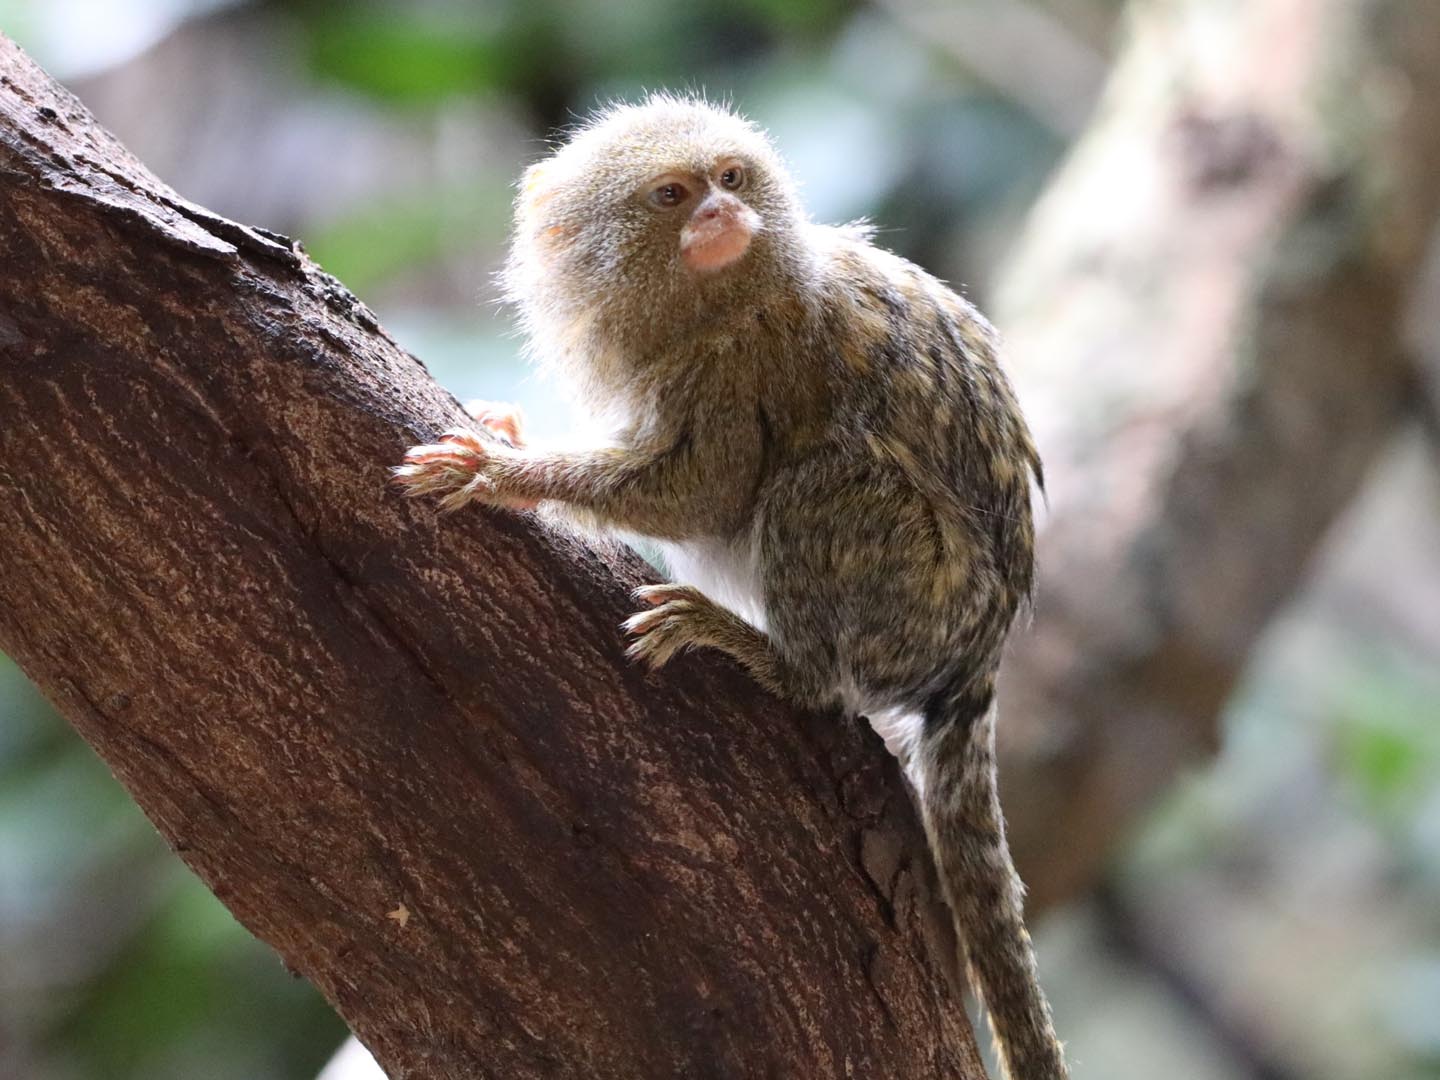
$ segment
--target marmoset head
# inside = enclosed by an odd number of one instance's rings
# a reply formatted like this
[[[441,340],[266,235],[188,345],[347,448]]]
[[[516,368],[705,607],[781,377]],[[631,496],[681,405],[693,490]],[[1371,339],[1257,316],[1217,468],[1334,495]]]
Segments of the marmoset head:
[[[633,340],[728,306],[751,291],[775,287],[776,277],[795,261],[804,221],[783,163],[762,131],[731,111],[694,98],[654,95],[641,104],[609,107],[582,127],[550,157],[529,168],[520,183],[510,261],[505,272],[506,292],[519,305],[531,333],[554,339],[557,323],[566,325],[572,349],[575,322],[593,331],[598,323]]]

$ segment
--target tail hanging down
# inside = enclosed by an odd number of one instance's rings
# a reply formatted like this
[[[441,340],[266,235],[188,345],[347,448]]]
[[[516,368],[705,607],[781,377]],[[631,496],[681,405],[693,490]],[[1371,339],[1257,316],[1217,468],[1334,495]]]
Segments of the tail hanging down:
[[[1009,854],[996,783],[994,694],[969,693],[941,698],[926,712],[915,768],[924,825],[946,899],[954,916],[971,983],[985,1003],[1003,1073],[1010,1080],[1068,1080],[1069,1075],[1038,977],[1032,945],[1023,921],[1023,889]]]

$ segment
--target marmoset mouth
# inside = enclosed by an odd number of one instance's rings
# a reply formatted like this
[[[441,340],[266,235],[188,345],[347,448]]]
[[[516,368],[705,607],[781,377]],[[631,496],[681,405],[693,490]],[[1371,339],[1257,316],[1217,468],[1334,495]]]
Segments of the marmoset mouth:
[[[739,259],[748,250],[754,229],[751,221],[758,216],[747,208],[740,214],[720,214],[698,222],[693,221],[682,230],[680,241],[682,258],[690,269],[702,272],[710,272],[724,268]]]

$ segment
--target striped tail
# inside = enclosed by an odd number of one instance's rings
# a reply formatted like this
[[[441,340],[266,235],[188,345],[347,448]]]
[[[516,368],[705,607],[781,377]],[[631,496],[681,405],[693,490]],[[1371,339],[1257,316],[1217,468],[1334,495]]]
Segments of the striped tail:
[[[981,997],[988,1012],[997,1053],[1007,1080],[1069,1080],[1062,1049],[1054,1031],[1049,1006],[1039,985],[1033,948],[1023,921],[1023,887],[1014,868],[1007,845],[995,778],[993,694],[987,690],[983,695],[969,693],[941,698],[927,711],[915,766],[924,824],[942,888],[955,919],[971,983]]]

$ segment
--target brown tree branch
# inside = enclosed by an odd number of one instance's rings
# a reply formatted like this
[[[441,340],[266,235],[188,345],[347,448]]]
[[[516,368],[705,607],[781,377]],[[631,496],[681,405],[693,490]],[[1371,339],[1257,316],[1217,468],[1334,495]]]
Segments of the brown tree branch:
[[[475,511],[444,522],[387,490],[387,468],[407,446],[459,421],[462,412],[355,299],[284,238],[218,218],[167,190],[6,39],[0,37],[0,642],[103,757],[173,846],[239,919],[321,989],[394,1077],[983,1077],[959,1000],[932,956],[954,955],[897,769],[863,725],[783,710],[715,656],[682,659],[658,679],[625,662],[618,627],[643,568],[633,556],[602,555],[523,516]]]
[[[1008,275],[999,317],[1051,477],[1052,514],[1042,538],[1039,607],[1032,633],[1021,636],[1005,682],[1002,782],[1018,859],[1037,908],[1092,885],[1113,846],[1183,765],[1206,756],[1217,742],[1217,716],[1269,618],[1303,580],[1308,560],[1393,433],[1412,385],[1403,359],[1403,313],[1440,207],[1440,5],[1396,0],[1264,0],[1244,5],[1184,0],[1132,8],[1133,32],[1093,126],[1045,197]]]

